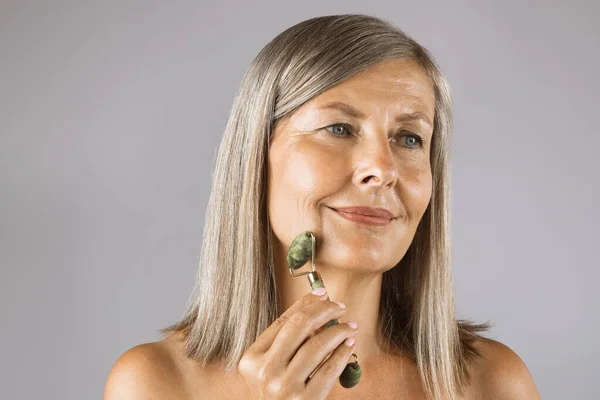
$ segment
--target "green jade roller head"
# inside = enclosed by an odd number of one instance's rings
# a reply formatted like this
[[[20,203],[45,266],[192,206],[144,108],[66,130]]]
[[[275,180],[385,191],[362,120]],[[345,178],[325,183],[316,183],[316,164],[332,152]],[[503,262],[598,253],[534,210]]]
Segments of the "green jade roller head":
[[[308,275],[309,282],[312,289],[320,288],[324,288],[324,284],[320,275],[315,269],[314,257],[315,253],[315,236],[309,231],[305,231],[298,235],[291,244],[287,254],[287,262],[291,275],[295,277],[304,275]],[[357,355],[353,353],[355,360],[354,362],[347,364],[339,379],[340,384],[345,388],[350,388],[356,385],[360,380],[362,373],[361,367],[358,363],[358,359]],[[294,270],[301,268],[310,258],[312,262],[312,271],[294,274]],[[337,319],[326,322],[325,326],[327,327],[340,323]]]

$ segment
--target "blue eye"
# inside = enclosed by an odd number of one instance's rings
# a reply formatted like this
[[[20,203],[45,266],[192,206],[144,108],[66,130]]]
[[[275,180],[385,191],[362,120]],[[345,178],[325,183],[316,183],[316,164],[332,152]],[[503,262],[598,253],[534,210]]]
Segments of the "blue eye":
[[[335,136],[340,137],[347,137],[351,133],[349,125],[345,124],[335,124],[325,127],[325,128]],[[408,148],[412,148],[423,147],[424,142],[421,136],[415,133],[404,130],[400,131],[409,133],[404,135],[397,134],[403,138],[414,139],[409,142]],[[344,129],[335,129],[340,127]],[[334,128],[331,130],[328,128]],[[414,144],[417,147],[413,147]]]
[[[334,124],[324,128],[327,129],[333,127],[341,127],[345,129],[347,133],[349,130],[349,126],[345,124]],[[332,132],[335,136],[346,136],[344,135],[339,134],[341,133]]]
[[[412,134],[409,134],[402,137],[410,139],[414,138],[417,145],[421,147],[423,146],[423,140],[419,135],[410,133]]]

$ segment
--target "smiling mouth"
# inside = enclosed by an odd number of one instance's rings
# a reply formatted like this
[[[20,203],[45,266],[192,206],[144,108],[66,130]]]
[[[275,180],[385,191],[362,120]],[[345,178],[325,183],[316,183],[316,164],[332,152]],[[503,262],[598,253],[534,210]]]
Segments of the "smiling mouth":
[[[391,222],[397,218],[385,218],[365,215],[354,213],[346,212],[338,210],[328,207],[342,217],[353,222],[373,226],[386,226]]]

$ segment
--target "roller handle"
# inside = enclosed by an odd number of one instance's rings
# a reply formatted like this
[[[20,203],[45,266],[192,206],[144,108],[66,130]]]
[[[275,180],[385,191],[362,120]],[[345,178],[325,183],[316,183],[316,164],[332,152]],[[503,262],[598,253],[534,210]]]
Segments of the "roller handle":
[[[350,388],[356,385],[360,380],[362,373],[361,368],[358,363],[358,358],[355,353],[351,354],[355,357],[356,361],[347,364],[344,370],[340,376],[339,381],[342,386],[346,388]],[[325,288],[323,281],[319,276],[316,280],[310,278],[315,278],[315,275],[309,277],[309,281],[312,289]],[[336,318],[327,322],[324,326],[328,327],[334,325],[339,324],[339,322]],[[326,300],[330,301],[329,295]]]

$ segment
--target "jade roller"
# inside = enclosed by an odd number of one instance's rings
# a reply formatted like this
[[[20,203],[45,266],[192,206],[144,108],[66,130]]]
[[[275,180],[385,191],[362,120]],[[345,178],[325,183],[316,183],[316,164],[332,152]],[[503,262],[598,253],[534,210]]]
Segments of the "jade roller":
[[[287,262],[289,269],[291,275],[295,277],[300,276],[307,275],[310,285],[313,290],[317,288],[324,288],[324,284],[320,275],[315,269],[315,264],[314,260],[315,254],[315,236],[309,231],[305,231],[297,236],[291,244],[287,254]],[[358,363],[358,359],[357,355],[353,353],[355,360],[354,362],[347,364],[339,379],[340,384],[345,388],[350,388],[356,385],[360,380],[362,373],[361,367]],[[294,270],[296,270],[303,266],[309,259],[312,259],[312,271],[294,274]],[[336,318],[327,322],[324,326],[328,327],[340,323]],[[328,295],[327,300],[330,300]]]

